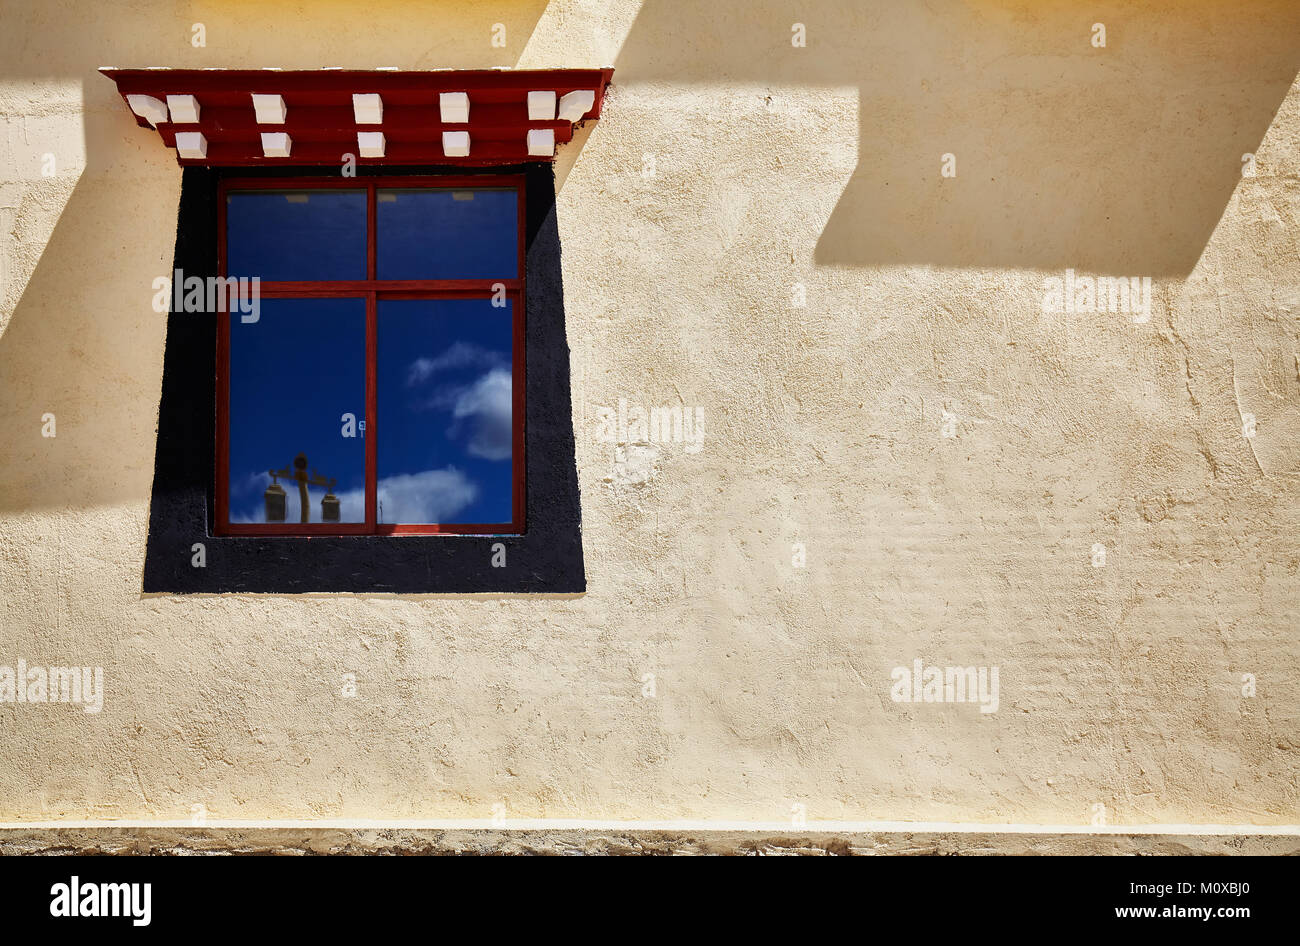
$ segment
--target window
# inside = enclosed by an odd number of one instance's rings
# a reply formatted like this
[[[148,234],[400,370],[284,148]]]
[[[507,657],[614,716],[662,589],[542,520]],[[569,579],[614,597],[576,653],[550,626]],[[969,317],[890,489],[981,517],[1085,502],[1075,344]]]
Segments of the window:
[[[209,306],[173,305],[167,320],[143,588],[144,593],[580,594],[586,587],[555,180],[550,164],[473,168],[420,164],[389,168],[358,166],[356,178],[322,180],[318,167],[226,168],[187,167],[183,173],[172,270],[215,283],[219,274],[265,272],[254,322]],[[523,257],[489,254],[496,220],[522,244]],[[509,271],[502,276],[469,274],[446,280],[437,267],[464,267],[468,259]],[[305,454],[309,521],[302,523],[295,457]],[[268,485],[283,491],[283,521],[264,521]],[[483,226],[466,235],[471,190]],[[486,404],[501,405],[507,364],[511,411],[485,411]],[[514,187],[516,214],[493,216]],[[356,437],[343,436],[348,413],[356,415]],[[465,479],[426,474],[452,467]],[[226,241],[233,224],[247,239]],[[269,484],[271,470],[291,472]],[[509,305],[490,306],[494,294]]]
[[[289,178],[234,179],[218,188],[219,276],[259,280],[257,307],[233,306],[218,317],[216,528],[227,535],[399,535],[450,533],[505,536],[525,531],[524,179],[516,176],[480,175],[471,177]]]

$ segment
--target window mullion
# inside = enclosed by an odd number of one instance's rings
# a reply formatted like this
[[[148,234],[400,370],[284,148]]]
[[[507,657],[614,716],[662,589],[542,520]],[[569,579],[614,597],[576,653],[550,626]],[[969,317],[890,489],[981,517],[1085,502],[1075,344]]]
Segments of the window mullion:
[[[366,511],[366,523],[372,533],[377,531],[377,444],[376,440],[377,402],[377,296],[374,290],[367,292],[366,419],[365,443],[366,483],[365,497]],[[367,278],[372,282],[376,279],[377,237],[377,183],[373,180],[367,183]]]
[[[377,293],[372,291],[367,293],[366,374],[366,418],[365,443],[366,487],[365,491],[366,523],[372,533],[377,530],[377,451],[376,432],[377,410]]]

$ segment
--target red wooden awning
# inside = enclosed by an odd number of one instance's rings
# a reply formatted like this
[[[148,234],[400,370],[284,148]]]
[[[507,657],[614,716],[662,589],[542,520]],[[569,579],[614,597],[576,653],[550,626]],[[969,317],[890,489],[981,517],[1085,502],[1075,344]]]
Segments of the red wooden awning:
[[[294,165],[341,165],[350,153],[358,164],[416,165],[421,164],[490,165],[553,160],[556,146],[570,141],[576,123],[598,119],[613,69],[373,71],[340,70],[120,69],[106,66],[99,71],[113,80],[141,126],[156,128],[166,146],[175,149],[181,166]]]

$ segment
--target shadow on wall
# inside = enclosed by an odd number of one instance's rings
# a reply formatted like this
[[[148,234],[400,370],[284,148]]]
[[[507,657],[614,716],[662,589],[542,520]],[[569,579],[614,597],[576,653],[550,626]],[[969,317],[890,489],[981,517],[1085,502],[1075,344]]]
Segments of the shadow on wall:
[[[18,186],[15,230],[6,252],[11,273],[29,246],[41,254],[0,337],[0,422],[10,434],[0,456],[0,513],[45,508],[77,508],[147,496],[150,475],[152,436],[156,415],[164,316],[152,311],[152,280],[171,271],[170,244],[175,231],[174,185],[142,180],[139,173],[117,177],[96,172],[96,163],[122,158],[116,142],[102,150],[89,130],[86,137],[86,167],[69,195],[59,183],[22,181]],[[54,415],[54,437],[43,436],[46,415]],[[43,231],[53,216],[57,220],[47,237]]]
[[[806,0],[796,16],[807,30],[807,47],[792,47],[790,5],[776,0],[715,0],[707,5],[645,0],[615,63],[621,85],[655,80],[727,88],[741,83],[815,87],[854,85],[859,89],[858,166],[819,238],[814,260],[831,265],[919,264],[1093,270],[1124,275],[1185,275],[1193,268],[1240,177],[1241,154],[1254,151],[1300,67],[1300,5],[1291,0],[1188,0],[1178,5],[1101,0],[1084,10],[1071,0]],[[0,76],[17,88],[46,79],[81,81],[86,111],[85,170],[60,213],[55,192],[35,182],[39,171],[0,168],[0,177],[19,180],[19,217],[8,253],[31,247],[40,257],[0,340],[0,419],[11,439],[0,455],[0,511],[78,507],[141,499],[148,495],[162,356],[163,317],[151,312],[152,280],[170,269],[180,171],[149,130],[137,128],[99,65],[371,67],[375,49],[401,68],[513,65],[547,6],[544,0],[438,7],[438,29],[420,27],[409,3],[375,0],[358,26],[353,2],[327,0],[303,11],[241,0],[201,14],[160,1],[70,18],[41,3],[8,3],[0,39]],[[56,440],[38,436],[45,411],[59,419]],[[206,20],[207,47],[191,46],[191,24]],[[507,48],[490,46],[492,23],[507,26]],[[956,180],[939,176],[944,153],[956,155]],[[1096,22],[1106,24],[1106,47],[1091,45]],[[31,133],[24,129],[33,155],[47,150]],[[47,243],[41,215],[58,218]],[[809,126],[809,139],[835,131]]]
[[[1191,272],[1240,179],[1243,154],[1254,152],[1300,68],[1300,5],[1291,0],[1193,0],[1177,4],[1109,0],[1082,5],[1072,0],[936,0],[929,2],[810,0],[794,9],[779,0],[716,0],[707,4],[646,0],[616,61],[620,82],[709,83],[723,93],[733,83],[859,87],[858,165],[817,243],[815,262],[836,265],[932,264],[937,266],[1075,269],[1125,275],[1180,276]],[[809,126],[810,154],[824,147],[828,130]],[[941,177],[943,155],[955,156],[956,178]],[[806,28],[806,48],[791,44],[795,21]],[[1105,48],[1092,45],[1097,22],[1105,26]]]
[[[0,338],[0,422],[9,435],[0,456],[0,514],[45,509],[76,509],[146,499],[151,489],[166,317],[152,310],[153,279],[171,273],[181,171],[152,130],[139,128],[112,83],[95,71],[101,66],[368,68],[389,64],[408,69],[514,66],[547,7],[547,0],[497,0],[493,4],[428,7],[401,0],[369,0],[359,24],[357,0],[322,0],[309,6],[274,7],[260,0],[236,0],[207,8],[145,0],[124,9],[97,6],[73,17],[45,0],[13,0],[5,4],[0,41],[0,106],[8,110],[8,145],[16,166],[0,166],[1,198],[16,193],[14,232],[5,236],[6,276],[25,277],[24,256],[39,256]],[[60,176],[81,173],[69,196],[64,182],[41,178],[42,154],[54,153]],[[42,416],[55,414],[57,437],[41,437]],[[41,86],[46,82],[61,89],[67,104],[61,108]],[[206,47],[194,47],[192,25],[204,22]],[[504,25],[505,47],[492,46],[493,27]],[[83,112],[76,113],[74,85],[80,81]]]

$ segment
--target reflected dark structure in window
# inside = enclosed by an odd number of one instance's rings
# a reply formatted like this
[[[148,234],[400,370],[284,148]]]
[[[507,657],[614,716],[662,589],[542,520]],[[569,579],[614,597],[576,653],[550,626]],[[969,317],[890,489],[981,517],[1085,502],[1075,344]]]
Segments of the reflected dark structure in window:
[[[266,522],[284,522],[287,514],[287,494],[279,484],[279,478],[291,479],[297,484],[299,495],[300,523],[310,522],[310,506],[308,484],[328,489],[321,501],[321,522],[340,522],[340,502],[333,492],[337,479],[323,477],[314,470],[307,472],[308,462],[306,455],[301,453],[294,458],[292,468],[268,471],[273,481],[264,494]]]

